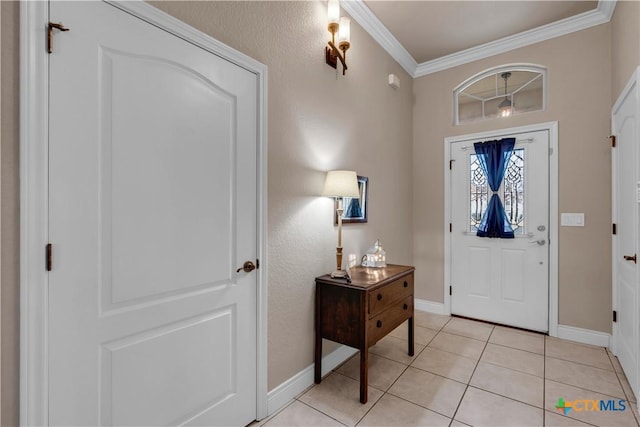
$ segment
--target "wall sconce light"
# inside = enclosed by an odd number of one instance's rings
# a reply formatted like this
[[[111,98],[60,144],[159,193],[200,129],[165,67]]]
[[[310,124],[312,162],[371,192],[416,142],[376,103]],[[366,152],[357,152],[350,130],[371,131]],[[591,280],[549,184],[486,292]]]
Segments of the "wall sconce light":
[[[336,248],[336,260],[337,270],[330,274],[332,278],[343,278],[347,277],[346,271],[342,270],[342,226],[343,206],[342,199],[345,197],[355,198],[360,196],[357,176],[356,172],[352,171],[337,170],[327,172],[325,183],[322,196],[331,197],[338,200],[337,214],[338,220],[338,244]]]
[[[345,17],[340,18],[340,11],[339,0],[328,0],[328,30],[331,34],[331,39],[325,49],[325,53],[326,63],[332,67],[337,69],[337,61],[339,60],[343,67],[343,76],[347,70],[346,57],[346,52],[350,46],[350,19]],[[337,47],[335,38],[337,32],[338,34],[338,42]]]

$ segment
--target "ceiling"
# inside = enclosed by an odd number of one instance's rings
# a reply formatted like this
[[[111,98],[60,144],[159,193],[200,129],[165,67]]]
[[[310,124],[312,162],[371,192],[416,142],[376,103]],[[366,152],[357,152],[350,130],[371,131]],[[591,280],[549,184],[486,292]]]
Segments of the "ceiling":
[[[437,1],[369,0],[341,1],[343,8],[414,77],[427,74],[580,30],[610,21],[616,0],[585,1],[573,0],[524,0],[520,1],[506,0]]]
[[[404,47],[418,63],[429,61],[453,53],[567,18],[597,8],[597,1],[387,1],[365,0],[365,4]]]

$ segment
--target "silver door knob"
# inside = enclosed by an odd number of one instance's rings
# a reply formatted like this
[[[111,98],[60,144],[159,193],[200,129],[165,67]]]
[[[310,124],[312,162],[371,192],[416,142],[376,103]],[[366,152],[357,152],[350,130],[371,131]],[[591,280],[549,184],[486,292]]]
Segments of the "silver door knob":
[[[546,243],[546,239],[541,239],[532,241],[528,242],[530,243],[536,243],[541,246],[545,245]]]

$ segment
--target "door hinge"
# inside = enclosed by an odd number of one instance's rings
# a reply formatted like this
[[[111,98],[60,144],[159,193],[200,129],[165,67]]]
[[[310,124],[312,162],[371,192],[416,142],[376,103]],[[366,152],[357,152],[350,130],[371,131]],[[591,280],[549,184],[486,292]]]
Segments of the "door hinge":
[[[53,51],[53,30],[56,29],[64,32],[69,31],[69,28],[63,27],[65,26],[61,23],[48,22],[48,27],[47,50],[47,51],[50,55]]]
[[[613,322],[617,322],[617,312],[615,309],[613,312]]]
[[[616,146],[616,136],[614,135],[610,135],[609,138],[611,140],[611,144],[612,148],[615,148]]]
[[[553,148],[551,147],[549,147],[549,154],[550,156],[553,155]]]
[[[46,271],[51,271],[52,269],[52,243],[47,243],[45,249],[45,253],[46,259],[45,264],[46,262]]]
[[[452,223],[450,223],[449,226],[449,231],[451,234],[452,230]]]
[[[613,223],[612,226],[612,234],[615,235],[617,234],[617,224]]]
[[[259,269],[260,267],[260,263],[259,259],[256,259],[256,269]]]
[[[449,295],[452,295],[452,286],[449,286]]]
[[[449,160],[449,169],[452,170],[452,168],[453,162],[456,160]]]

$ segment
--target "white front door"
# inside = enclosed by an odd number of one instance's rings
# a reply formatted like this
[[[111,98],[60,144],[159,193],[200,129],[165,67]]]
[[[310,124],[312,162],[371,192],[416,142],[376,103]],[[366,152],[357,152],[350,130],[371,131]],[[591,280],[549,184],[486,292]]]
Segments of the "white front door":
[[[614,161],[613,192],[613,215],[617,233],[613,237],[614,305],[617,315],[617,321],[614,325],[615,352],[637,397],[639,391],[638,376],[639,326],[638,303],[638,268],[636,259],[638,250],[638,205],[640,201],[639,164],[639,142],[638,123],[640,119],[638,109],[638,82],[634,81],[626,90],[614,107],[612,121],[612,132],[616,137],[616,147],[613,151]]]
[[[235,272],[247,259],[256,263],[257,243],[256,176],[257,124],[257,79],[256,75],[104,2],[50,2],[50,21],[63,23],[71,31],[55,34],[50,62],[49,207],[50,242],[53,246],[53,270],[49,273],[48,354],[48,424],[55,425],[246,425],[256,418],[256,272]]]
[[[508,164],[504,179],[498,192],[516,236],[512,239],[477,237],[476,232],[492,193],[474,150],[473,143],[482,141],[460,139],[450,144],[451,172],[451,310],[453,314],[544,332],[548,331],[549,253],[549,131],[538,131],[526,133],[503,135],[481,139],[484,141],[512,137],[516,138],[515,147]]]

